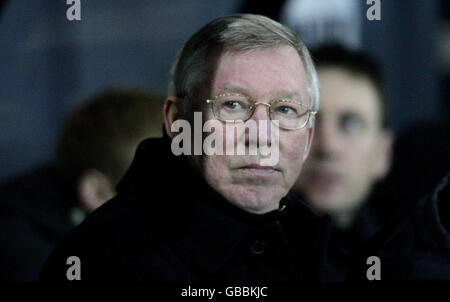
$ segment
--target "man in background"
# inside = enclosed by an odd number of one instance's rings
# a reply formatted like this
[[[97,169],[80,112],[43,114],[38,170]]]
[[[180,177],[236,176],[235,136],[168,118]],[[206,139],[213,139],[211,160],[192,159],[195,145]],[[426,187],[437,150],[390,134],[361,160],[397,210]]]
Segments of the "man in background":
[[[162,99],[146,93],[132,90],[107,90],[87,100],[68,117],[57,143],[57,153],[55,162],[35,170],[19,178],[2,185],[0,191],[0,281],[35,281],[48,256],[58,242],[90,213],[115,194],[115,186],[130,164],[138,143],[144,138],[161,136],[162,120]]]
[[[346,50],[336,45],[324,46],[313,53],[320,83],[321,108],[317,116],[315,134],[309,158],[304,165],[303,170],[294,187],[297,193],[319,212],[329,214],[334,222],[336,229],[331,239],[328,252],[330,263],[335,269],[338,279],[353,280],[365,280],[367,277],[361,268],[367,265],[366,260],[375,255],[381,259],[381,280],[449,280],[450,276],[448,217],[448,180],[437,187],[434,192],[421,199],[418,193],[405,200],[396,199],[387,178],[380,183],[388,174],[391,164],[393,135],[389,127],[386,104],[380,72],[375,62],[363,54]],[[412,175],[418,174],[416,166],[411,160],[404,164],[411,168]]]
[[[320,85],[321,101],[321,109],[317,117],[316,130],[309,159],[305,163],[303,172],[297,181],[295,188],[315,209],[332,217],[337,228],[343,231],[354,230],[358,237],[367,238],[374,234],[380,226],[381,220],[369,201],[374,185],[388,173],[390,167],[393,135],[388,126],[386,99],[383,94],[382,81],[378,67],[372,59],[360,53],[349,51],[337,45],[329,45],[317,50],[313,56],[316,62]]]

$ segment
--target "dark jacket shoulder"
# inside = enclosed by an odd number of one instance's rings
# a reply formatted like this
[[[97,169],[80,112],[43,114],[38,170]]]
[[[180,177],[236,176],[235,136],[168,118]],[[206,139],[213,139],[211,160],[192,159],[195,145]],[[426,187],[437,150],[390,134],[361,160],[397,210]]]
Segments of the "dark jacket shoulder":
[[[413,208],[400,217],[387,223],[367,244],[360,256],[356,257],[355,265],[352,269],[349,278],[351,280],[358,279],[367,280],[364,268],[369,266],[365,262],[368,257],[373,256],[379,257],[381,265],[381,280],[443,280],[450,281],[450,233],[446,226],[448,219],[449,196],[448,175],[430,194],[424,198]]]
[[[39,273],[44,265],[45,261],[58,242],[64,238],[75,226],[71,219],[70,213],[75,204],[70,198],[70,194],[66,184],[61,180],[61,176],[53,165],[49,164],[29,171],[1,185],[0,190],[0,280],[7,281],[33,281],[37,280]]]

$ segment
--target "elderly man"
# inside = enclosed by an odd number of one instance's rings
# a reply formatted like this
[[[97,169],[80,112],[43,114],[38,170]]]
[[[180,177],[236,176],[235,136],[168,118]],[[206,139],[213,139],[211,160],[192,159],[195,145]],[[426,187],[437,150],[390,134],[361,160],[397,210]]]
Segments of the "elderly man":
[[[174,281],[237,280],[245,281],[258,280],[287,281],[308,279],[321,280],[327,278],[323,256],[328,229],[327,219],[315,214],[288,194],[295,181],[308,154],[313,134],[314,115],[318,109],[318,84],[315,70],[307,49],[294,33],[285,27],[265,17],[252,15],[233,15],[212,21],[192,36],[182,47],[173,65],[169,87],[169,94],[163,110],[166,136],[161,139],[150,139],[140,144],[131,168],[117,188],[118,195],[89,217],[53,254],[42,274],[43,279],[62,279],[71,278],[85,280],[110,279]],[[198,113],[202,113],[200,122],[215,121],[213,135],[219,138],[211,146],[217,151],[206,155],[206,136],[199,142],[204,150],[200,154],[175,156],[181,120],[195,127],[199,117]],[[189,138],[181,142],[186,154],[197,148],[196,133],[191,134],[195,146],[188,146]],[[279,154],[273,162],[266,161],[268,154],[261,151],[265,148]],[[229,154],[223,150],[229,146],[244,150],[244,154]],[[235,126],[231,132],[227,130],[229,125]],[[69,255],[78,257],[68,261]],[[77,275],[77,264],[82,274]]]
[[[140,144],[131,167],[117,188],[117,195],[92,214],[58,246],[47,262],[41,274],[42,280],[179,281],[190,282],[201,281],[228,281],[239,282],[272,281],[276,282],[310,280],[342,280],[343,273],[335,274],[335,266],[327,257],[331,226],[329,218],[316,213],[289,192],[297,178],[311,146],[315,113],[318,109],[318,86],[316,73],[307,49],[292,31],[265,17],[253,15],[234,15],[214,20],[190,37],[183,46],[174,63],[163,113],[166,135],[161,139],[149,139]],[[366,275],[366,257],[361,267],[357,261],[349,270],[353,279]],[[181,295],[197,295],[189,286]],[[380,249],[388,255],[393,255],[390,250]]]

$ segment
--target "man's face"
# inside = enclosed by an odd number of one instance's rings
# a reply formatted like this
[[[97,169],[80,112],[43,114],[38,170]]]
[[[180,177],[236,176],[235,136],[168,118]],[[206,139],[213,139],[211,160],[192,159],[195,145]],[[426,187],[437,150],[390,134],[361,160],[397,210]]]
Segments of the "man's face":
[[[369,193],[373,183],[388,171],[391,139],[388,133],[382,129],[381,124],[380,97],[373,83],[368,79],[360,75],[356,75],[338,67],[323,67],[318,69],[321,99],[320,108],[316,123],[315,136],[311,149],[311,153],[295,186],[311,203],[317,209],[330,214],[337,214],[357,208],[364,200]]]
[[[276,135],[279,142],[279,159],[277,163],[270,166],[261,166],[260,156],[240,155],[214,155],[198,157],[194,159],[201,172],[208,183],[231,203],[249,212],[261,214],[279,207],[279,202],[291,188],[300,172],[304,160],[309,150],[312,132],[310,125],[298,130],[282,130],[274,131],[274,125],[270,123],[265,106],[259,104],[247,124],[252,120],[259,125],[259,121],[264,121],[268,127],[265,132],[258,126],[258,134],[261,139],[258,149],[263,145],[261,141],[271,144],[270,137]],[[240,52],[226,52],[219,58],[211,86],[211,97],[226,93],[244,95],[248,96],[255,102],[269,102],[289,97],[310,106],[306,87],[307,83],[303,65],[301,59],[293,47],[281,47],[244,53]],[[245,144],[248,149],[249,139],[245,139],[245,131],[237,131],[237,137],[233,133],[223,132],[223,145],[230,144]],[[210,105],[205,105],[202,110],[206,120],[214,118]]]

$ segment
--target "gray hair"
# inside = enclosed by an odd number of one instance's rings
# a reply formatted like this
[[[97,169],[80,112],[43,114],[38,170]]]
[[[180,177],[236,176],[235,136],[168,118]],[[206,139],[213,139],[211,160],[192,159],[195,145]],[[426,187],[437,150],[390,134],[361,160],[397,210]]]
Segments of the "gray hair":
[[[317,112],[319,108],[319,91],[317,74],[312,60],[308,50],[304,44],[292,30],[264,16],[248,14],[236,14],[213,20],[190,37],[179,50],[170,72],[168,94],[173,96],[193,98],[209,83],[212,73],[209,58],[220,50],[244,52],[288,45],[294,47],[298,53],[304,66],[308,83],[308,92],[311,104],[311,110]]]

